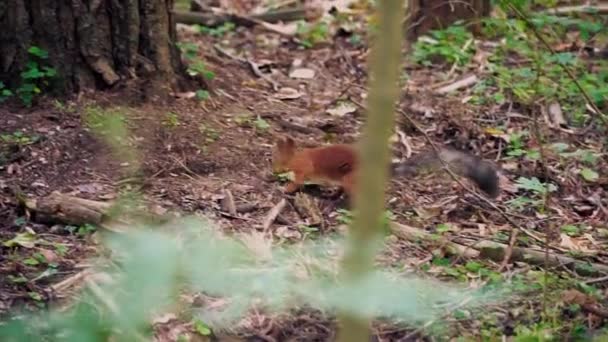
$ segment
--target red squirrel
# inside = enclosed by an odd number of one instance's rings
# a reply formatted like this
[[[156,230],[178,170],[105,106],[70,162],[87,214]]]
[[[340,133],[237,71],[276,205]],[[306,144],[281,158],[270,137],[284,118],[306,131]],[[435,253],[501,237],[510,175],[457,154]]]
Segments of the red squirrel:
[[[294,178],[285,188],[286,193],[296,192],[306,181],[323,185],[336,185],[342,188],[349,198],[353,196],[355,189],[355,183],[359,160],[355,146],[344,144],[337,144],[311,148],[297,148],[294,140],[290,137],[278,139],[273,149],[272,158],[273,172],[278,173],[289,171],[293,172]],[[474,181],[478,187],[493,198],[499,195],[498,175],[494,166],[476,156],[463,152],[442,147],[439,151],[440,159],[435,151],[430,151],[416,155],[403,162],[392,163],[390,167],[391,177],[414,177],[424,170],[432,171],[443,167],[442,159],[448,164],[451,170]]]

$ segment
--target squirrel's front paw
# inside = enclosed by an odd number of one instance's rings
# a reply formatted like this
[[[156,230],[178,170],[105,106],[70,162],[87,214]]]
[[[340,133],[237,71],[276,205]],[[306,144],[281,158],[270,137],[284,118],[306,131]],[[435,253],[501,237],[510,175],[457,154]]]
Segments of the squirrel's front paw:
[[[288,194],[289,194],[293,193],[297,191],[299,187],[297,184],[293,183],[288,183],[284,189],[284,192]]]

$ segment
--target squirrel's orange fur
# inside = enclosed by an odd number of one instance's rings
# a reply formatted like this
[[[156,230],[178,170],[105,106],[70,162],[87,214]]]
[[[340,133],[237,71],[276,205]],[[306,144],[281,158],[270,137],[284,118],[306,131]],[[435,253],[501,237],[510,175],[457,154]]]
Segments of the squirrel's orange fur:
[[[273,171],[277,173],[288,171],[292,171],[294,175],[294,179],[285,187],[285,192],[292,193],[298,190],[307,181],[320,184],[340,185],[349,196],[353,195],[355,178],[354,173],[357,168],[358,158],[355,150],[352,146],[341,144],[297,150],[293,139],[289,137],[285,139],[279,139],[273,152]]]

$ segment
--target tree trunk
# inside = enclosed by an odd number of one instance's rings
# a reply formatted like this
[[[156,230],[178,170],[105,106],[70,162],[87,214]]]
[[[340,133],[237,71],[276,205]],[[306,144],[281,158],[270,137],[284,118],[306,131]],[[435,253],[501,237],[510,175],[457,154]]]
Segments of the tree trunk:
[[[185,72],[176,43],[176,34],[172,14],[173,0],[12,0],[0,2],[0,80],[13,89],[19,87],[22,81],[21,73],[25,70],[29,59],[28,48],[35,46],[48,51],[47,64],[58,72],[49,90],[56,94],[67,94],[89,88],[102,89],[123,85],[129,80],[140,80],[146,94],[168,94],[168,88],[174,87]]]
[[[442,29],[447,27],[459,20],[463,20],[471,24],[472,29],[474,33],[479,33],[481,28],[479,19],[489,15],[491,10],[491,0],[409,0],[408,10],[410,14],[407,23],[407,37],[409,41],[413,42],[420,36],[431,30]]]

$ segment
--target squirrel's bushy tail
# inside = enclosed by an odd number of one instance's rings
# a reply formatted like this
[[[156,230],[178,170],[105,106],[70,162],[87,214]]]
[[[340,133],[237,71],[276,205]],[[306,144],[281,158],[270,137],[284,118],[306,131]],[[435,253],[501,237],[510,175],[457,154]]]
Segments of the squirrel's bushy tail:
[[[446,162],[451,170],[455,173],[461,176],[465,176],[475,182],[478,187],[491,197],[496,197],[499,193],[499,182],[497,170],[491,163],[473,155],[457,150],[445,148],[441,148],[438,153],[431,151],[425,152],[411,157],[405,161],[392,164],[391,166],[392,175],[398,177],[414,177],[424,172],[431,172],[443,168],[443,164],[439,158]]]

